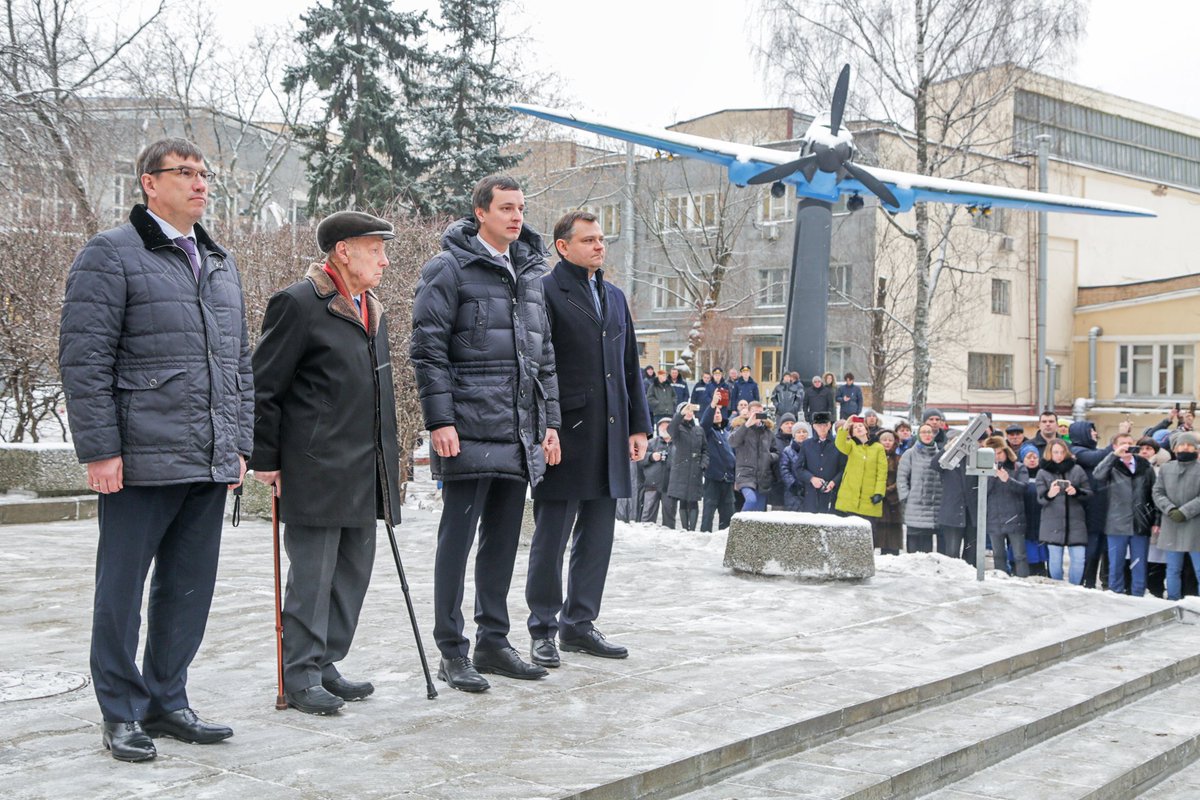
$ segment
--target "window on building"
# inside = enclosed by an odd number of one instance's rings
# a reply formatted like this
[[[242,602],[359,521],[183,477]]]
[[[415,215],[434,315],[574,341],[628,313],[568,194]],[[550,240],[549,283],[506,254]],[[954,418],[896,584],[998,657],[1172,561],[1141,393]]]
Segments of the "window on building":
[[[852,371],[850,367],[850,354],[851,348],[849,344],[832,343],[827,345],[826,356],[826,364],[825,371],[831,372],[835,375],[843,375],[848,371]]]
[[[968,388],[974,390],[1011,390],[1013,386],[1013,356],[1009,354],[973,353],[968,353]]]
[[[602,232],[606,238],[615,238],[619,236],[621,228],[621,205],[617,203],[600,205],[586,205],[575,208],[566,209],[561,216],[576,210],[586,211],[596,216]]]
[[[662,349],[660,352],[660,368],[664,369],[668,371],[678,364],[682,364],[682,349]]]
[[[992,279],[992,313],[1006,315],[1010,314],[1010,303],[1011,281],[1004,279]]]
[[[688,227],[689,219],[690,197],[685,196],[670,196],[662,198],[660,202],[659,224],[662,231],[679,230],[684,230]]]
[[[718,196],[714,192],[693,196],[693,227],[700,228],[712,228],[716,227],[720,219]]]
[[[972,225],[975,229],[993,232],[1002,232],[1005,230],[1004,223],[1004,209],[996,208],[990,208],[988,209],[978,209],[972,215]]]
[[[758,271],[759,281],[759,307],[774,306],[782,306],[786,304],[788,285],[788,271],[784,269],[763,269]]]
[[[654,308],[659,310],[685,308],[687,304],[684,293],[684,287],[682,279],[677,276],[657,276],[654,281]]]
[[[1118,366],[1117,395],[1122,396],[1170,396],[1191,397],[1194,391],[1195,359],[1195,344],[1125,344],[1118,347]]]
[[[134,163],[129,161],[116,161],[113,165],[113,197],[112,210],[113,218],[116,223],[123,223],[126,219],[132,206],[136,202],[141,202],[140,189],[140,183],[136,174]]]
[[[793,187],[788,185],[783,196],[778,198],[771,195],[770,186],[764,187],[760,209],[760,222],[777,222],[791,220],[793,216],[792,211],[796,201]]]
[[[830,290],[829,303],[834,304],[844,304],[850,296],[851,288],[851,272],[850,265],[845,263],[831,263],[829,269],[829,286]]]

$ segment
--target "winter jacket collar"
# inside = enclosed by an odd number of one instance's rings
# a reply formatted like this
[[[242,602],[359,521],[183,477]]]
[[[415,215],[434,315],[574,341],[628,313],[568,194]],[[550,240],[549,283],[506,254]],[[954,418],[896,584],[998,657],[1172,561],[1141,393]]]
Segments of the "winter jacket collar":
[[[1052,460],[1045,460],[1042,465],[1042,469],[1055,474],[1064,475],[1070,472],[1072,468],[1077,464],[1073,457],[1068,456],[1061,462],[1056,462]]]
[[[304,278],[313,286],[316,295],[322,299],[329,298],[328,307],[330,313],[353,323],[362,329],[362,318],[353,302],[339,292],[333,280],[325,270],[323,264],[317,263],[310,266]],[[365,332],[373,338],[378,331],[380,318],[383,312],[382,306],[372,290],[368,289],[362,293],[368,308],[369,329]]]
[[[174,242],[164,234],[159,226],[150,215],[147,208],[144,204],[136,204],[130,211],[129,220],[147,249],[154,250],[162,247],[175,246]],[[197,222],[194,227],[197,242],[210,252],[223,258],[228,256],[228,252],[215,243],[204,228]]]
[[[486,250],[478,240],[478,222],[471,218],[464,218],[451,223],[442,235],[441,242],[443,250],[448,251],[458,262],[461,268],[476,262],[486,264],[493,269],[507,273],[506,269]],[[518,276],[527,269],[544,265],[545,253],[540,235],[528,225],[523,225],[522,230],[517,240],[508,247],[513,269]]]
[[[598,323],[604,324],[597,312],[589,281],[588,270],[565,259],[561,259],[551,272],[557,286],[568,295],[568,301],[582,310],[585,314]],[[603,270],[596,271],[597,285],[602,297],[604,297]],[[671,386],[669,379],[662,384]],[[656,375],[655,384],[660,384]]]

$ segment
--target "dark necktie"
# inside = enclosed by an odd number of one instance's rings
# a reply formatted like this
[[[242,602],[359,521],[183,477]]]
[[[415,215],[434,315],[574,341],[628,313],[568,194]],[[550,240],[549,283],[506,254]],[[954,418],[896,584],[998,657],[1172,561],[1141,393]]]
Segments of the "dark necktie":
[[[195,279],[199,282],[200,271],[201,269],[195,242],[188,237],[180,237],[173,240],[187,255],[193,271]]]

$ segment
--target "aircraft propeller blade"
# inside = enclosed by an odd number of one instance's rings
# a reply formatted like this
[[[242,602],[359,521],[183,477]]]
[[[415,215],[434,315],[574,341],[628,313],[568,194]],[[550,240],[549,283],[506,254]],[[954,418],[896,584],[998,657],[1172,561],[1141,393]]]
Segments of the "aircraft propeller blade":
[[[785,178],[798,171],[802,170],[810,164],[815,164],[817,158],[816,154],[809,154],[797,160],[776,166],[754,176],[746,182],[751,185],[757,185],[774,182]]]
[[[847,97],[850,75],[850,64],[845,64],[842,69],[838,78],[832,100],[830,123],[830,131],[835,137],[838,133],[842,122]]]
[[[881,182],[874,176],[851,162],[846,161],[841,165],[849,175],[857,180],[887,204],[899,209],[900,203],[887,185]]]

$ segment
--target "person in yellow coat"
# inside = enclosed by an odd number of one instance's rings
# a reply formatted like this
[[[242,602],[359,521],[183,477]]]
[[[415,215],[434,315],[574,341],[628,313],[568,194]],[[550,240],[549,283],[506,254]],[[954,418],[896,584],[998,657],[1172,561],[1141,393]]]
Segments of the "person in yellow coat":
[[[838,432],[835,441],[836,446],[847,458],[835,505],[836,511],[871,518],[882,517],[882,505],[886,489],[888,468],[886,450],[877,442],[871,442],[866,424],[862,416],[852,416]]]

